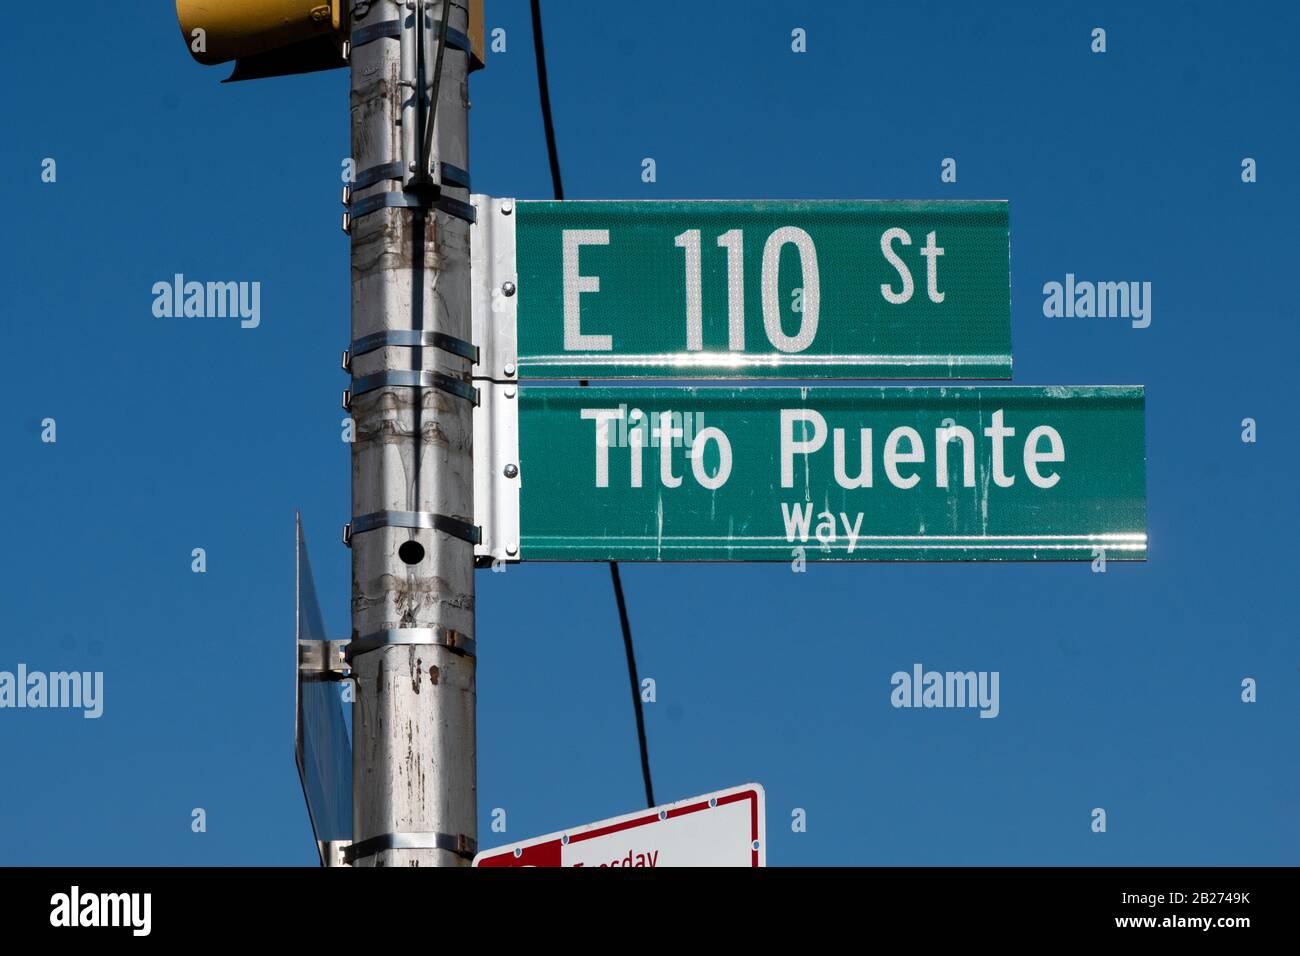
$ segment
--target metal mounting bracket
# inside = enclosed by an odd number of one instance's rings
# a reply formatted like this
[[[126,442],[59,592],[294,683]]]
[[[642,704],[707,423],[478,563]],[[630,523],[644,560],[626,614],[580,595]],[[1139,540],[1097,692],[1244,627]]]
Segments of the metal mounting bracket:
[[[520,557],[520,506],[521,464],[519,459],[517,361],[517,282],[515,240],[516,205],[513,199],[500,199],[479,194],[470,197],[479,214],[471,228],[471,303],[473,337],[479,348],[479,359],[473,370],[473,378],[480,386],[480,404],[474,409],[475,485],[475,521],[482,530],[483,539],[474,551],[481,561],[518,561]]]
[[[483,400],[473,411],[474,446],[475,450],[474,491],[475,522],[481,529],[482,539],[475,549],[476,558],[494,561],[520,561],[520,490],[522,478],[519,459],[518,422],[518,385],[486,382],[480,392]]]
[[[517,205],[513,199],[502,199],[476,194],[470,198],[478,214],[471,228],[472,339],[479,345],[480,357],[473,371],[474,378],[503,382],[515,381],[518,375],[517,340],[518,281],[516,261],[516,224]]]
[[[332,840],[322,841],[318,840],[317,843],[322,865],[327,868],[336,867],[342,867],[350,865],[346,858],[346,852],[353,842],[349,840]]]
[[[348,678],[350,669],[347,662],[346,647],[349,642],[342,640],[324,640],[298,639],[298,671],[303,674],[313,675],[322,680],[342,680]]]

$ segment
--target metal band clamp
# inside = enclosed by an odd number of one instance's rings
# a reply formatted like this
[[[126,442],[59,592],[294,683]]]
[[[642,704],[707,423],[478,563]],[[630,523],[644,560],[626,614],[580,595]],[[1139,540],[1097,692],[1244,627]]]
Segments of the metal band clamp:
[[[440,332],[420,330],[386,330],[361,337],[351,344],[349,351],[352,358],[370,353],[385,347],[434,347],[477,363],[479,359],[479,350],[474,344]]]
[[[366,168],[355,175],[352,185],[355,190],[363,189],[384,180],[399,179],[403,178],[403,169],[401,161],[395,161]]]
[[[355,48],[382,38],[400,39],[403,23],[399,20],[390,20],[359,27],[353,30],[351,36],[351,45]],[[446,31],[446,43],[448,47],[467,53],[472,53],[471,42],[466,34],[449,26]]]
[[[446,33],[446,43],[448,47],[467,53],[472,53],[472,46],[468,36],[464,33],[448,26]]]
[[[473,639],[443,626],[424,628],[403,628],[382,630],[365,635],[346,644],[344,652],[349,662],[356,657],[385,646],[422,644],[439,645],[468,657],[476,657],[476,643]]]
[[[440,176],[442,185],[471,190],[470,172],[443,161],[440,165]]]
[[[406,833],[382,834],[347,846],[342,851],[344,862],[350,865],[355,861],[387,850],[430,849],[444,850],[470,859],[477,853],[477,841],[465,835],[452,835],[441,833]]]
[[[380,22],[356,28],[351,33],[351,44],[354,49],[378,39],[385,38],[399,39],[402,31],[402,25],[400,20],[393,20]]]
[[[405,177],[401,161],[392,162],[369,167],[356,174],[351,185],[355,191],[363,189],[385,180],[401,180]],[[444,161],[440,166],[441,185],[470,190],[471,184],[469,172]]]
[[[434,530],[439,531],[473,544],[479,543],[481,536],[481,528],[460,519],[435,513],[385,510],[355,517],[344,529],[344,542],[349,546],[354,535],[385,527]]]
[[[366,393],[388,386],[420,388],[433,388],[455,396],[477,405],[479,401],[478,389],[460,380],[436,371],[393,370],[386,371],[364,376],[354,380],[353,388],[345,394],[345,407],[350,407],[351,400]]]
[[[434,197],[424,197],[398,191],[389,191],[365,197],[352,202],[348,209],[349,229],[350,223],[384,208],[436,209],[461,220],[471,223],[476,222],[476,211],[474,205],[445,195]]]

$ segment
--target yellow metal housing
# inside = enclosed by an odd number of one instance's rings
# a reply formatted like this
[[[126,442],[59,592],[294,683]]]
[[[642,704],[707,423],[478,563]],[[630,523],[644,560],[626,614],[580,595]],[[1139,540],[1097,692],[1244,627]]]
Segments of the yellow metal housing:
[[[338,33],[342,24],[342,0],[176,0],[177,16],[183,35],[193,57],[201,63],[211,65],[245,58]]]
[[[470,0],[468,15],[468,34],[471,45],[471,56],[470,71],[483,68],[486,62],[484,16],[484,7],[483,0]]]
[[[346,65],[342,45],[348,31],[346,0],[176,0],[177,18],[186,44],[195,60],[208,66],[236,60],[236,67],[227,82],[335,69]],[[483,0],[468,0],[468,36],[471,44],[470,70],[482,68],[486,61]]]

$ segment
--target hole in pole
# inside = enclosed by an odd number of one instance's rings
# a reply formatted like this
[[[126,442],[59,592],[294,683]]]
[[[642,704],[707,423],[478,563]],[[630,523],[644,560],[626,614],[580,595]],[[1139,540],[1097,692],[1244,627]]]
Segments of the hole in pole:
[[[413,565],[417,564],[423,560],[425,556],[425,550],[419,542],[411,540],[404,543],[398,548],[398,555],[401,561],[408,565]]]

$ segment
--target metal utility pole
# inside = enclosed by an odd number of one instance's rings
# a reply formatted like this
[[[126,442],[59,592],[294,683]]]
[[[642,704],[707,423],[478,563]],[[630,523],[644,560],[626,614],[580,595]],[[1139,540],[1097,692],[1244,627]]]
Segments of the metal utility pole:
[[[351,237],[352,344],[345,361],[353,382],[345,399],[355,424],[352,452],[352,520],[346,532],[352,551],[351,644],[348,653],[356,683],[353,713],[353,843],[344,856],[357,866],[467,866],[476,847],[475,631],[472,412],[478,398],[469,380],[476,352],[471,343],[470,222],[467,113],[468,7],[444,0],[354,0],[350,22],[351,144],[355,173],[345,221]]]

